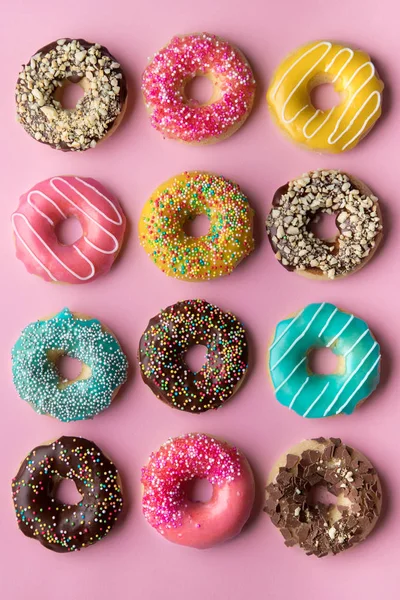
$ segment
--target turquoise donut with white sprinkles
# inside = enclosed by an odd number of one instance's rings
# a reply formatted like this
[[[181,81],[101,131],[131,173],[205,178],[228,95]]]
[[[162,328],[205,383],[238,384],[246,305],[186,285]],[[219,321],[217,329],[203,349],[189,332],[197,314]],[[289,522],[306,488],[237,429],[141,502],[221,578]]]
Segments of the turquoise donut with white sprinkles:
[[[276,397],[281,404],[293,410],[301,416],[311,418],[320,418],[344,413],[351,414],[359,403],[366,399],[378,386],[380,375],[380,346],[373,336],[367,324],[362,320],[328,303],[312,303],[292,317],[281,321],[276,327],[272,344],[269,349],[269,370]],[[326,347],[339,357],[339,365],[335,373],[325,375],[313,373],[308,364],[308,356],[311,349]]]
[[[127,380],[128,361],[114,335],[103,327],[99,320],[77,315],[66,308],[50,319],[33,322],[25,328],[12,350],[12,366],[13,380],[19,396],[30,404],[37,413],[51,416],[65,422],[90,419],[108,407],[119,388]],[[57,358],[64,355],[77,359],[84,365],[80,377],[70,381],[63,379],[57,367]]]

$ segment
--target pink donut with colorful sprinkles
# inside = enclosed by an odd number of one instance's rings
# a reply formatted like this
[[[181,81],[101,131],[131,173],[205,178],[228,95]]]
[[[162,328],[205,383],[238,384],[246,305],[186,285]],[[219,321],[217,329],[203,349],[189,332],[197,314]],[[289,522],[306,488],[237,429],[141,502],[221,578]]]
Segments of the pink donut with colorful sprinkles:
[[[143,497],[142,501],[143,513],[149,523],[166,539],[177,544],[204,549],[226,541],[238,535],[249,518],[254,501],[255,487],[253,474],[247,460],[239,450],[225,442],[201,433],[190,433],[174,439],[170,439],[151,455],[148,464],[142,470]],[[207,502],[192,501],[188,496],[187,488],[189,482],[195,479],[208,479],[213,488],[212,498]]]
[[[28,272],[42,277],[45,281],[79,284],[95,280],[99,276],[109,271],[121,248],[125,230],[126,220],[119,202],[96,180],[89,178],[69,176],[57,176],[39,183],[21,197],[18,210],[11,215],[17,256],[24,264]],[[56,228],[59,223],[73,216],[78,219],[82,228],[82,235],[75,243],[68,245],[61,244],[57,237]]]
[[[158,52],[144,71],[142,82],[142,89],[146,106],[149,111],[152,125],[166,137],[190,143],[203,144],[217,142],[230,136],[244,123],[252,108],[256,85],[252,69],[242,52],[217,36],[206,33],[194,34],[174,37],[169,44]],[[195,76],[207,76],[213,84],[213,93],[211,98],[205,105],[188,98],[185,92],[185,87]]]

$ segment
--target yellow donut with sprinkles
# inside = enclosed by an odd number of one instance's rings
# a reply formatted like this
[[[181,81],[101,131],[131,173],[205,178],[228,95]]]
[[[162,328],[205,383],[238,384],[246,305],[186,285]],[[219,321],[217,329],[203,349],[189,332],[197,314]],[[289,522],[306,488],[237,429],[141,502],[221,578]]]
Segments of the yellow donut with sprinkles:
[[[254,248],[252,229],[254,212],[237,184],[217,175],[195,171],[183,173],[168,180],[156,189],[143,208],[139,224],[139,235],[141,244],[157,266],[168,275],[182,280],[193,281],[210,280],[230,273]],[[188,236],[184,230],[185,223],[192,220],[202,213],[208,217],[210,224],[208,233],[200,237]]]
[[[381,114],[382,94],[384,85],[368,55],[362,51],[328,41],[316,41],[304,45],[286,58],[280,65],[274,75],[267,93],[267,101],[271,111],[280,128],[293,140],[313,150],[334,153],[339,153],[354,148],[373,126]],[[341,103],[328,110],[320,110],[313,106],[310,95],[313,88],[324,83],[332,83],[336,92],[342,97]]]

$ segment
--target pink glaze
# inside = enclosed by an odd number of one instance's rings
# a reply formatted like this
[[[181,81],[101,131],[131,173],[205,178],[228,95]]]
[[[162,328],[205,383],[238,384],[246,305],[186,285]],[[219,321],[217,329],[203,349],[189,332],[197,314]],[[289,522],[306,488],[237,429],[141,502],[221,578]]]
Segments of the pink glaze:
[[[146,105],[150,112],[152,125],[165,136],[187,142],[204,142],[223,136],[227,136],[243,122],[251,110],[255,92],[255,81],[251,68],[241,53],[225,41],[213,35],[204,33],[174,37],[169,44],[157,53],[144,72],[142,82],[142,89]],[[188,101],[184,94],[185,84],[197,75],[211,75],[220,97],[210,104],[201,105],[193,100]]]
[[[21,197],[18,210],[12,215],[12,221],[15,239],[17,256],[25,265],[28,271],[41,277],[47,281],[70,283],[83,283],[94,280],[100,275],[109,271],[120,249],[125,231],[126,220],[119,203],[103,186],[93,179],[69,176],[50,178],[38,184]],[[55,230],[56,225],[68,217],[78,217],[83,231],[81,238],[71,245],[63,245],[58,241]]]
[[[151,455],[148,465],[142,469],[142,483],[144,487],[142,503],[144,515],[150,524],[169,541],[183,545],[203,549],[228,540],[239,534],[249,517],[253,505],[255,490],[253,474],[247,460],[237,449],[222,441],[217,440],[204,434],[192,433],[168,441],[156,452]],[[211,500],[206,503],[189,501],[184,485],[195,478],[205,478],[214,486]]]

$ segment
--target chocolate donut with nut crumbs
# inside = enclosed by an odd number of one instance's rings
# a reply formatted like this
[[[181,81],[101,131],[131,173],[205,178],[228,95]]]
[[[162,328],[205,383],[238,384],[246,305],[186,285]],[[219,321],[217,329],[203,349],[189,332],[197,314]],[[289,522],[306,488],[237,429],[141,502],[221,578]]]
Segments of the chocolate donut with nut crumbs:
[[[17,118],[27,132],[35,139],[56,149],[67,151],[83,151],[94,147],[115,131],[123,118],[127,102],[127,89],[126,78],[119,64],[106,47],[79,39],[66,38],[55,41],[38,50],[20,72],[16,87]],[[84,90],[84,95],[77,103],[75,109],[65,109],[61,102],[62,88],[72,83],[76,83]]]
[[[342,443],[340,439],[322,437],[317,439],[306,440],[292,448],[278,460],[270,473],[266,489],[266,502],[264,510],[270,517],[274,525],[279,528],[287,546],[299,546],[309,555],[320,557],[337,554],[361,542],[371,533],[377,522],[381,511],[382,501],[382,490],[377,472],[369,460],[360,452]],[[318,486],[325,488],[338,499],[336,505],[309,500],[312,489]]]
[[[12,493],[17,522],[20,529],[26,536],[37,540],[45,547],[56,552],[63,553],[79,550],[100,541],[111,531],[123,507],[123,501],[120,477],[117,469],[111,460],[105,456],[97,445],[84,438],[64,436],[56,440],[34,448],[23,461],[12,483]],[[73,505],[65,504],[57,499],[57,485],[64,479],[73,480],[82,498],[78,503]]]
[[[378,199],[364,183],[350,175],[336,170],[321,170],[307,173],[279,188],[274,195],[271,211],[266,220],[266,227],[270,242],[276,257],[286,269],[302,275],[320,279],[333,279],[346,276],[359,270],[371,260],[382,239],[382,217]],[[338,235],[330,239],[318,239],[310,229],[310,225],[318,220],[321,213],[335,215]]]
[[[142,378],[158,398],[174,408],[196,414],[218,408],[232,397],[239,388],[246,374],[248,366],[248,349],[245,329],[236,317],[203,300],[196,299],[179,302],[167,308],[151,319],[140,341],[138,354]],[[198,372],[191,371],[185,361],[185,354],[190,347],[198,343],[207,347],[206,362]]]

